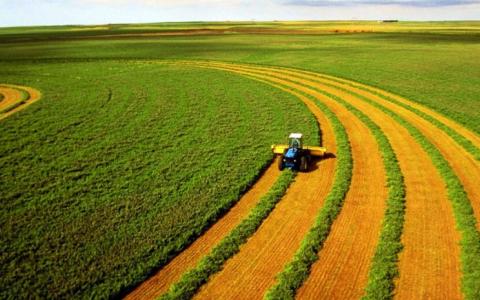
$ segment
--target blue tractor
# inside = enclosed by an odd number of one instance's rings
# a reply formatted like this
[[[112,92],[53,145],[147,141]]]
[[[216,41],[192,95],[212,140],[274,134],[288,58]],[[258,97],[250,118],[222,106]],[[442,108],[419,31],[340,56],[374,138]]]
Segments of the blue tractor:
[[[290,133],[289,138],[288,145],[272,145],[272,151],[276,154],[280,155],[278,162],[278,166],[280,170],[287,168],[298,171],[301,171],[305,172],[309,169],[309,165],[313,156],[322,156],[326,153],[326,149],[322,147],[310,146],[303,146],[303,135],[300,133]]]

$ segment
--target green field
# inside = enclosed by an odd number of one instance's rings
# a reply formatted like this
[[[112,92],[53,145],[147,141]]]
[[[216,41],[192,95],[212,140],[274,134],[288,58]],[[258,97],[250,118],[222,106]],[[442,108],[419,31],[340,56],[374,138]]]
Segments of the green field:
[[[480,22],[403,22],[392,24],[372,22],[332,22],[198,23],[119,24],[115,25],[0,28],[0,82],[30,86],[43,92],[42,101],[0,122],[0,226],[2,234],[0,241],[0,298],[36,296],[43,298],[81,298],[118,296],[145,279],[188,245],[232,206],[253,183],[271,161],[270,144],[284,142],[286,133],[298,131],[306,134],[308,144],[319,144],[319,129],[309,110],[293,96],[265,84],[222,71],[161,63],[174,60],[209,60],[290,67],[333,75],[379,87],[428,106],[480,135]],[[169,36],[161,33],[185,32],[190,30],[211,30],[207,33]],[[303,33],[291,34],[290,29]]]

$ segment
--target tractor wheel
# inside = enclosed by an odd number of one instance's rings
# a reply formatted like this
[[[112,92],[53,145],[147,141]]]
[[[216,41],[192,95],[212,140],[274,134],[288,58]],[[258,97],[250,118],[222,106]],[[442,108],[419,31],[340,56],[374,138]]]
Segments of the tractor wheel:
[[[281,155],[278,162],[278,167],[280,171],[283,171],[284,167],[283,157],[284,159],[283,155]]]
[[[302,156],[300,160],[300,171],[304,172],[308,170],[308,161],[306,156]]]

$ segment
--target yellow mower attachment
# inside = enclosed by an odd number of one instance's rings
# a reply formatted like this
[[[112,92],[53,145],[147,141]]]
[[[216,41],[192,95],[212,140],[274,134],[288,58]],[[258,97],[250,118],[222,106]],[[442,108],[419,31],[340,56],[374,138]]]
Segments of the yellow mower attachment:
[[[316,146],[303,146],[303,149],[308,151],[311,156],[320,157],[324,156],[327,151],[328,150],[324,147]],[[279,144],[275,145],[272,145],[271,148],[273,153],[283,155],[285,151],[285,150],[289,148],[289,146],[285,144]]]

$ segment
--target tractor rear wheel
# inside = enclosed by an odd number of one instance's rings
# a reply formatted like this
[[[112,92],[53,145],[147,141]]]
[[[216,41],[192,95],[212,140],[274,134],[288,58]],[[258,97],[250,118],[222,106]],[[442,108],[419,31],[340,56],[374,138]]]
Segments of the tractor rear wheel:
[[[278,167],[280,171],[283,171],[284,167],[284,160],[283,162],[284,157],[285,156],[281,155],[278,162]]]
[[[306,156],[302,156],[300,160],[300,171],[303,171],[304,172],[308,170],[308,160]]]

